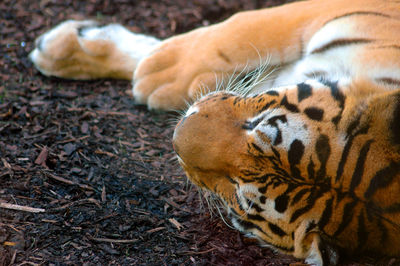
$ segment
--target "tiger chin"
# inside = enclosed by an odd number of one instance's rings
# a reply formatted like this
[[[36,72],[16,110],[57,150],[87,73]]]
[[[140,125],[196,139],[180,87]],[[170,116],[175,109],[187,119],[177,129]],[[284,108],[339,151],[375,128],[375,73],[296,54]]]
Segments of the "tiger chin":
[[[290,254],[312,265],[336,265],[339,260],[339,251],[349,254],[369,253],[398,257],[400,249],[400,90],[388,92],[366,82],[358,82],[345,85],[334,82],[309,80],[294,86],[283,87],[246,97],[234,92],[215,92],[204,97],[191,106],[176,127],[173,138],[173,145],[182,166],[190,180],[197,185],[219,196],[224,202],[233,225],[239,230],[284,253]]]

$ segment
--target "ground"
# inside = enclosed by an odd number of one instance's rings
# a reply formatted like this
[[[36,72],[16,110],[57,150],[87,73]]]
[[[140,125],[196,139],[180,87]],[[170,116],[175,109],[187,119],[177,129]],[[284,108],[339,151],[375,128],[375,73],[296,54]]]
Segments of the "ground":
[[[94,18],[103,22],[117,22],[126,25],[129,29],[163,38],[201,26],[219,21],[240,10],[259,8],[285,2],[277,0],[262,1],[234,0],[164,0],[160,1],[96,0],[87,1],[59,0],[2,0],[0,6],[0,205],[0,253],[0,265],[81,265],[105,264],[128,265],[276,265],[301,264],[290,257],[277,254],[244,237],[224,224],[217,214],[212,215],[196,189],[189,184],[177,163],[170,142],[176,115],[149,113],[144,106],[135,105],[130,93],[130,82],[109,80],[81,82],[44,77],[34,69],[27,56],[32,49],[34,38],[65,19]],[[399,264],[400,260],[363,258],[355,262],[348,260],[347,265]],[[5,203],[34,208],[26,210],[10,210]]]

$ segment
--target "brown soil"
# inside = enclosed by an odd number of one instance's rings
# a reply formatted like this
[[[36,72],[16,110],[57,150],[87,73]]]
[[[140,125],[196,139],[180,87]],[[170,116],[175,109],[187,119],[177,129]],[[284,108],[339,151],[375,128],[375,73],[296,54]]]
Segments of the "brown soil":
[[[0,208],[0,265],[78,265],[82,264],[153,265],[285,265],[298,262],[290,257],[277,254],[269,249],[263,249],[237,232],[228,228],[217,215],[211,217],[196,189],[189,186],[174,157],[170,141],[173,129],[174,114],[152,114],[141,106],[137,106],[127,92],[131,87],[129,82],[108,80],[86,82],[70,81],[44,77],[35,70],[27,57],[37,36],[65,19],[94,18],[106,23],[117,22],[126,25],[132,30],[163,38],[201,26],[219,21],[240,10],[259,8],[285,2],[277,0],[261,1],[235,0],[168,0],[156,1],[100,0],[82,1],[62,0],[21,1],[3,0],[0,4],[0,160],[0,202],[46,210],[38,213]],[[375,260],[363,257],[362,264],[396,264],[400,261],[395,259]],[[361,265],[349,261],[348,265]]]

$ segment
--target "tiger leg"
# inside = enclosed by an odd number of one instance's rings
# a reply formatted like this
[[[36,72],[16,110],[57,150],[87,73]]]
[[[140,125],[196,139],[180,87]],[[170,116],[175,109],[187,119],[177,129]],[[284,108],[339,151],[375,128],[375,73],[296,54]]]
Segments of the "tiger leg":
[[[133,72],[140,59],[148,55],[153,47],[161,42],[155,38],[133,33],[120,25],[116,24],[112,24],[104,26],[99,26],[93,21],[81,21],[69,20],[60,24],[37,38],[35,49],[30,53],[29,57],[39,71],[45,75],[71,79],[86,79],[109,78],[124,79],[131,80],[133,76]]]
[[[298,61],[304,52],[304,46],[313,35],[327,21],[343,14],[336,6],[345,6],[347,14],[358,10],[360,1],[333,0],[331,1],[300,1],[282,6],[252,11],[240,12],[223,22],[210,26],[200,28],[187,33],[170,38],[165,41],[148,57],[139,64],[134,76],[135,81],[134,94],[136,100],[141,103],[147,104],[150,109],[179,109],[185,107],[185,101],[196,100],[200,90],[213,90],[216,86],[216,81],[220,84],[224,84],[232,75],[243,73],[242,71],[251,70],[262,64],[268,64],[272,69]],[[324,45],[323,41],[314,45]]]

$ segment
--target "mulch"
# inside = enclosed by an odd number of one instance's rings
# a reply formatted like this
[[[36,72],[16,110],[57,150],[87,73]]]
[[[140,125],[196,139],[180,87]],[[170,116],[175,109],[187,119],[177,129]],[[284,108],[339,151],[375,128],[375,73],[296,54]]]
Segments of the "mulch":
[[[136,105],[129,93],[131,86],[127,81],[104,80],[85,82],[44,77],[34,69],[27,57],[36,37],[63,20],[93,18],[105,23],[118,22],[132,30],[164,38],[201,26],[217,22],[238,11],[275,5],[286,1],[210,0],[163,0],[159,1],[97,0],[84,1],[60,0],[2,0],[0,4],[0,193],[0,265],[102,265],[106,264],[127,265],[275,265],[302,264],[292,258],[259,246],[224,224],[218,215],[213,215],[196,189],[188,183],[175,158],[170,141],[176,119],[176,114],[149,113],[145,107]],[[348,262],[349,265],[399,264],[400,260],[392,259],[376,260],[363,258],[360,263]],[[10,207],[20,208],[13,211]]]

